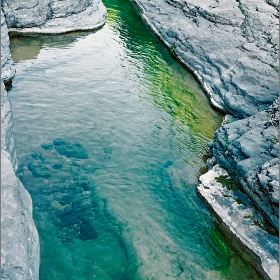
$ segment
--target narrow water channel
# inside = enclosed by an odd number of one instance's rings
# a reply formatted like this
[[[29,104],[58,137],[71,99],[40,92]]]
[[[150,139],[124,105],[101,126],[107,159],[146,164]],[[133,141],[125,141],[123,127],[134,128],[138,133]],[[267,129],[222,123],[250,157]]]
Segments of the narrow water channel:
[[[13,110],[14,134],[19,167],[17,174],[32,196],[35,222],[40,235],[41,253],[40,280],[99,279],[109,280],[140,279],[259,279],[251,265],[242,260],[231,248],[230,243],[218,229],[212,215],[196,194],[195,188],[199,175],[205,166],[203,158],[207,151],[207,143],[212,139],[215,129],[220,125],[222,116],[213,110],[200,87],[191,74],[180,66],[150,33],[129,1],[105,0],[109,17],[106,25],[98,31],[66,34],[57,36],[17,37],[11,38],[11,51],[16,64],[17,73],[9,94]]]

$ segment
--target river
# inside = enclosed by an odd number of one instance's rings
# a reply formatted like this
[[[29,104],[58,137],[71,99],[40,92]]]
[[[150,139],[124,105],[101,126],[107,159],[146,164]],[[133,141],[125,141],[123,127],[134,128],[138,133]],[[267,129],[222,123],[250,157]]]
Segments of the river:
[[[39,232],[41,249],[40,280],[96,279],[117,280],[132,279],[259,279],[251,265],[240,257],[231,246],[231,242],[218,227],[216,220],[196,194],[196,186],[199,176],[205,169],[205,157],[208,143],[221,123],[222,115],[212,109],[204,93],[192,75],[179,64],[149,31],[129,1],[105,0],[108,11],[108,21],[104,27],[96,31],[72,33],[54,36],[11,37],[11,50],[17,71],[9,95],[13,111],[14,135],[19,166],[17,174],[32,197],[34,220]]]

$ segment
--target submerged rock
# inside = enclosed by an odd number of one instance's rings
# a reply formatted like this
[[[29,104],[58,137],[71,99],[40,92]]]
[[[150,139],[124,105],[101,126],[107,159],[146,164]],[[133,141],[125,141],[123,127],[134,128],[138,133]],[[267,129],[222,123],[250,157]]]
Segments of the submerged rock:
[[[61,139],[55,139],[53,142],[55,150],[61,155],[69,158],[73,158],[84,159],[88,158],[88,156],[87,152],[80,143],[73,143],[67,142]]]
[[[178,58],[194,72],[208,94],[214,106],[238,117],[243,118],[254,114],[268,107],[278,95],[278,55],[278,6],[262,0],[239,2],[232,0],[223,1],[207,0],[200,1],[188,0],[134,0],[140,8],[145,20]]]
[[[88,30],[97,28],[101,26],[105,23],[107,16],[107,11],[101,0],[82,0],[76,1],[68,0],[64,1],[54,0],[55,1],[47,0],[36,0],[25,2],[27,1],[15,0],[3,0],[2,3],[4,13],[9,31],[13,33],[22,33],[55,34],[81,30]]]
[[[8,34],[8,31],[4,15],[2,9],[1,10],[1,78],[4,83],[10,82],[15,75],[15,72],[14,63],[11,57],[10,49],[9,48],[10,42]]]

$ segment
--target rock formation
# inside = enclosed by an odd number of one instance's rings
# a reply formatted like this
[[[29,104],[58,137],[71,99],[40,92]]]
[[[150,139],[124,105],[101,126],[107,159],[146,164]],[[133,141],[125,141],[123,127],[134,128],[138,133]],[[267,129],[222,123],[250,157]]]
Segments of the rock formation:
[[[279,138],[278,134],[279,128],[279,102],[277,100],[268,108],[248,118],[230,123],[224,125],[216,131],[213,148],[213,154],[220,166],[226,169],[242,187],[247,194],[263,212],[274,227],[278,230],[279,226],[279,161],[278,157],[279,151]]]
[[[193,0],[134,0],[141,12],[144,20],[177,58],[193,72],[200,82],[214,106],[229,114],[231,119],[236,121],[225,125],[216,131],[214,143],[210,145],[215,158],[214,161],[227,169],[269,221],[278,230],[279,195],[278,190],[279,179],[278,166],[279,141],[278,132],[279,124],[278,101],[275,101],[278,96],[279,77],[278,60],[279,4],[273,0],[234,1],[204,0],[198,2]],[[277,279],[279,275],[275,267],[279,266],[279,259],[271,254],[267,262],[258,250],[252,250],[263,244],[257,242],[252,246],[247,247],[250,252],[254,252],[261,260],[261,265],[257,266],[259,270],[268,279]],[[218,217],[227,224],[224,212],[225,206],[222,199],[215,195],[215,188],[210,190],[204,198],[203,188],[199,187],[198,191]],[[253,231],[245,235],[245,231],[242,232],[241,227],[235,227],[229,226],[231,233],[244,241],[246,237],[254,235]],[[231,204],[227,203],[228,210],[232,209]],[[233,211],[226,211],[230,216]],[[217,164],[215,168],[221,168]],[[211,184],[215,184],[214,178]]]
[[[1,75],[2,79],[1,84],[1,257],[2,279],[39,279],[39,266],[40,250],[38,233],[32,217],[32,202],[31,197],[17,177],[15,173],[17,168],[17,162],[12,131],[12,118],[11,109],[4,83],[6,84],[12,81],[15,74],[15,68],[10,54],[7,24],[9,28],[9,32],[20,33],[51,33],[49,34],[61,33],[78,30],[85,30],[97,28],[105,23],[107,15],[106,9],[101,0],[59,1],[38,0],[28,1],[15,0],[17,1],[2,0],[1,19]]]
[[[34,0],[30,1],[14,0],[2,0],[2,7],[10,33],[58,34],[72,31],[96,29],[105,23],[107,16],[107,11],[101,0],[80,0],[76,1],[70,0],[66,0],[62,1],[58,0]]]
[[[211,146],[217,163],[227,169],[241,185],[243,189],[276,229],[278,229],[278,211],[279,197],[278,192],[279,174],[277,170],[279,165],[278,156],[278,129],[279,114],[277,110],[278,83],[279,61],[278,56],[279,4],[274,0],[226,0],[222,2],[218,0],[203,0],[198,2],[194,0],[133,0],[141,11],[144,20],[177,58],[191,70],[201,83],[214,106],[242,120],[238,120],[224,125],[216,132],[214,142]],[[77,30],[94,29],[104,24],[106,17],[106,9],[100,0],[79,0],[74,3],[72,0],[34,0],[30,1],[14,0],[2,0],[2,7],[10,33],[31,33],[54,34]],[[9,110],[5,107],[5,127],[1,135],[1,143],[4,148],[2,161],[5,178],[2,179],[5,184],[15,186],[14,196],[23,191],[12,170],[15,165],[15,159],[10,127]],[[13,77],[14,71],[8,48],[9,43],[4,20],[1,13],[2,81],[7,82]],[[225,221],[226,218],[219,209],[225,209],[220,199],[211,201],[215,196],[210,193],[208,202],[219,217]],[[268,260],[265,265],[268,277],[271,268],[275,277],[275,260]],[[239,235],[237,226],[234,233],[242,240],[242,231]],[[32,244],[25,238],[24,249]],[[14,237],[5,236],[5,240],[11,241]],[[28,206],[19,201],[14,203],[17,205]],[[31,213],[29,209],[17,213]],[[6,99],[4,91],[1,99]],[[3,219],[8,215],[2,212]],[[17,272],[11,269],[10,275]],[[35,260],[31,257],[27,261]]]
[[[240,243],[242,249],[252,255],[254,261],[254,265],[257,269],[264,279],[268,279],[279,280],[279,241],[277,231],[272,230],[268,231],[266,222],[255,207],[251,200],[235,186],[231,180],[227,180],[224,178],[228,178],[228,173],[218,165],[216,165],[209,171],[200,177],[201,184],[197,187],[199,196],[204,200],[211,210],[215,213],[217,218],[222,222],[223,227],[228,233],[231,238],[232,246],[235,242]],[[217,182],[217,178],[223,179]],[[236,249],[238,250],[239,245]]]
[[[2,279],[39,279],[39,259],[40,255],[39,248],[39,239],[37,231],[32,218],[32,202],[29,194],[15,175],[17,164],[12,132],[12,121],[11,108],[3,82],[1,82],[1,171],[1,259]]]
[[[134,0],[141,10],[144,19],[179,59],[190,68],[201,82],[214,105],[228,113],[243,118],[254,114],[268,107],[278,96],[278,32],[279,28],[278,17],[278,5],[273,1],[258,0],[250,1],[242,1],[228,0],[224,1],[206,0],[201,1],[187,0]]]
[[[6,83],[10,81],[11,81],[15,74],[15,69],[13,65],[13,61],[11,57],[9,46],[10,43],[8,35],[8,31],[4,15],[1,9],[1,77],[3,82]]]

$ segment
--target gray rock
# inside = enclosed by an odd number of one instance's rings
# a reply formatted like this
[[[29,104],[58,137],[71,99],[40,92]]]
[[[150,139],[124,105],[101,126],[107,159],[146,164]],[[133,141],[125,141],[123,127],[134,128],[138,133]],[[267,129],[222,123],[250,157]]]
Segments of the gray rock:
[[[14,169],[16,170],[17,166],[16,151],[15,153],[14,139],[12,133],[12,116],[10,103],[8,99],[7,92],[3,83],[2,81],[1,86],[1,150],[7,151],[10,155],[11,157],[11,161]]]
[[[39,279],[39,260],[40,254],[38,233],[32,218],[32,202],[29,194],[15,175],[16,162],[13,138],[11,131],[11,111],[4,84],[2,81],[1,106],[1,261],[2,279]]]
[[[272,1],[259,0],[239,2],[232,0],[223,1],[207,0],[200,1],[188,0],[136,0],[134,1],[140,8],[144,19],[178,58],[193,71],[209,96],[213,105],[237,117],[242,118],[252,115],[268,107],[278,96],[278,36],[278,12],[277,5]]]
[[[278,98],[270,107],[248,118],[223,125],[221,128],[216,131],[213,148],[213,154],[219,164],[233,174],[237,182],[241,184],[242,188],[255,203],[258,208],[262,211],[274,227],[279,230],[279,186],[279,161],[278,157],[279,151],[279,137],[278,133],[279,127],[279,103]]]
[[[227,172],[217,164],[209,171],[201,176],[200,177],[200,183],[197,188],[198,194],[214,212],[219,220],[223,220],[223,226],[227,229],[233,240],[237,238],[242,242],[242,246],[255,260],[254,262],[257,269],[264,279],[268,279],[279,280],[279,241],[276,232],[277,231],[269,230],[264,226],[265,222],[262,216],[254,207],[246,195],[239,190],[228,189],[215,179],[222,176],[227,178],[229,176]],[[273,177],[275,170],[274,170],[269,163],[266,168],[270,170]]]
[[[1,78],[4,83],[11,81],[15,74],[15,70],[13,60],[12,60],[9,47],[10,43],[8,33],[8,31],[4,15],[2,9],[1,10]]]
[[[28,2],[19,0],[3,0],[3,9],[7,24],[10,33],[49,34],[55,34],[73,31],[94,29],[100,27],[105,23],[107,16],[107,11],[101,0],[81,0],[77,1],[67,0],[62,1],[60,0],[33,0]]]

